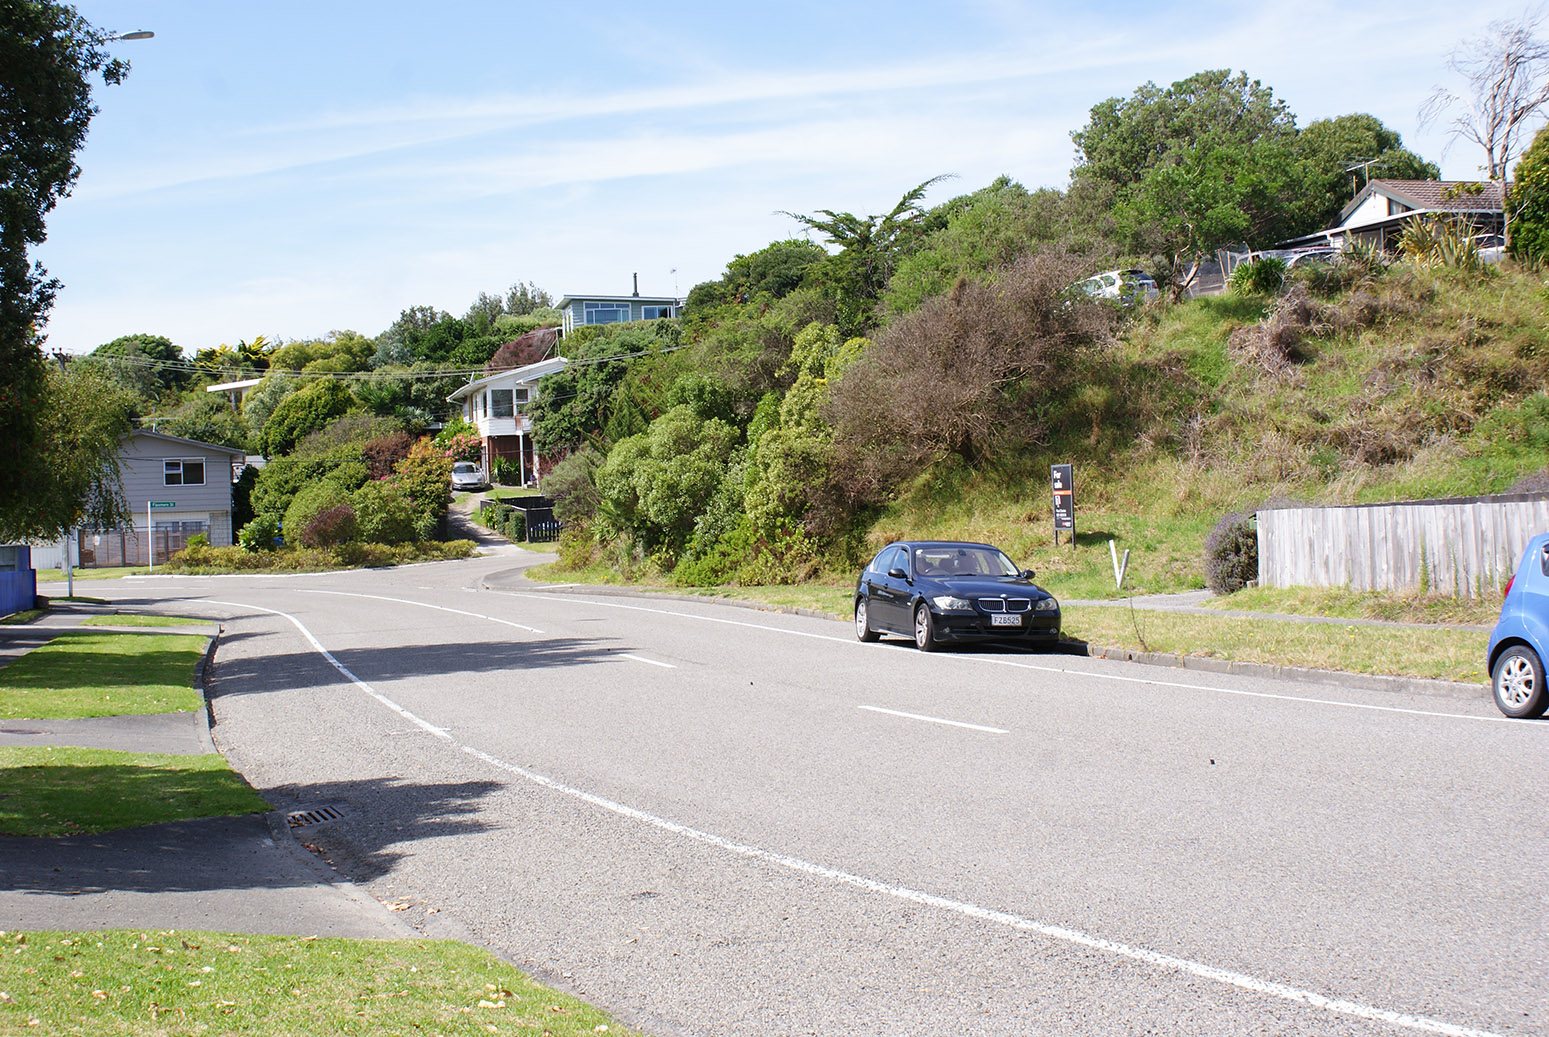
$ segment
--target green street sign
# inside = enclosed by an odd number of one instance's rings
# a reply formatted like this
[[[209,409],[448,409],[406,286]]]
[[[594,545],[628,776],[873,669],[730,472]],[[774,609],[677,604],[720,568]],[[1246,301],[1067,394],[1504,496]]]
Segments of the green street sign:
[[[167,509],[174,508],[178,505],[173,501],[150,501],[149,506],[153,509]]]

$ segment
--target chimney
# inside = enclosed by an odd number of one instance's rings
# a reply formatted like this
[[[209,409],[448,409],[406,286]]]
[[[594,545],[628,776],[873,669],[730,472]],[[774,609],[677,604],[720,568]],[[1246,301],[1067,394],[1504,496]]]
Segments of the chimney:
[[[633,294],[634,297],[639,297],[638,280],[638,273],[636,272],[633,276],[633,281],[634,285]]]

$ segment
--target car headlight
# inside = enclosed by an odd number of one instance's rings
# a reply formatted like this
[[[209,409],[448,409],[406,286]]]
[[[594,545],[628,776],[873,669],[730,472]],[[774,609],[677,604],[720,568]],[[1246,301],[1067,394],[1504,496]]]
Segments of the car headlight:
[[[1037,600],[1034,604],[1035,611],[1043,612],[1052,611],[1058,611],[1059,604],[1056,598],[1052,596]]]
[[[940,610],[967,610],[971,608],[971,603],[966,599],[948,595],[942,595],[931,598],[932,603]]]

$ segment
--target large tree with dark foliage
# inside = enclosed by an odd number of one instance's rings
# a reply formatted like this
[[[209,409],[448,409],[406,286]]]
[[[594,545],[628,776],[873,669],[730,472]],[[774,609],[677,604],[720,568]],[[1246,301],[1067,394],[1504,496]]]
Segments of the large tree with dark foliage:
[[[90,25],[68,5],[40,0],[0,0],[0,538],[51,533],[56,508],[34,521],[39,512],[27,502],[48,484],[43,417],[50,403],[41,349],[43,325],[59,284],[29,258],[29,250],[46,239],[45,217],[74,186],[80,171],[74,160],[97,110],[92,100],[92,80],[98,74],[108,85],[121,82],[129,67],[105,53],[106,34]]]

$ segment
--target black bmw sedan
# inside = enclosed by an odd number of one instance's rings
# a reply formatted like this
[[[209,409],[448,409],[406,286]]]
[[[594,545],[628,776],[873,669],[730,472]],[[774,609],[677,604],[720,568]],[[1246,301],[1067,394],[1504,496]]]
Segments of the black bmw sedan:
[[[857,638],[868,643],[887,633],[913,638],[918,649],[929,652],[945,644],[981,641],[999,641],[1050,647],[1059,641],[1061,623],[1058,600],[1032,582],[1033,570],[1021,570],[1002,551],[990,545],[963,542],[915,541],[891,543],[880,551],[860,574],[854,596],[854,615]]]

